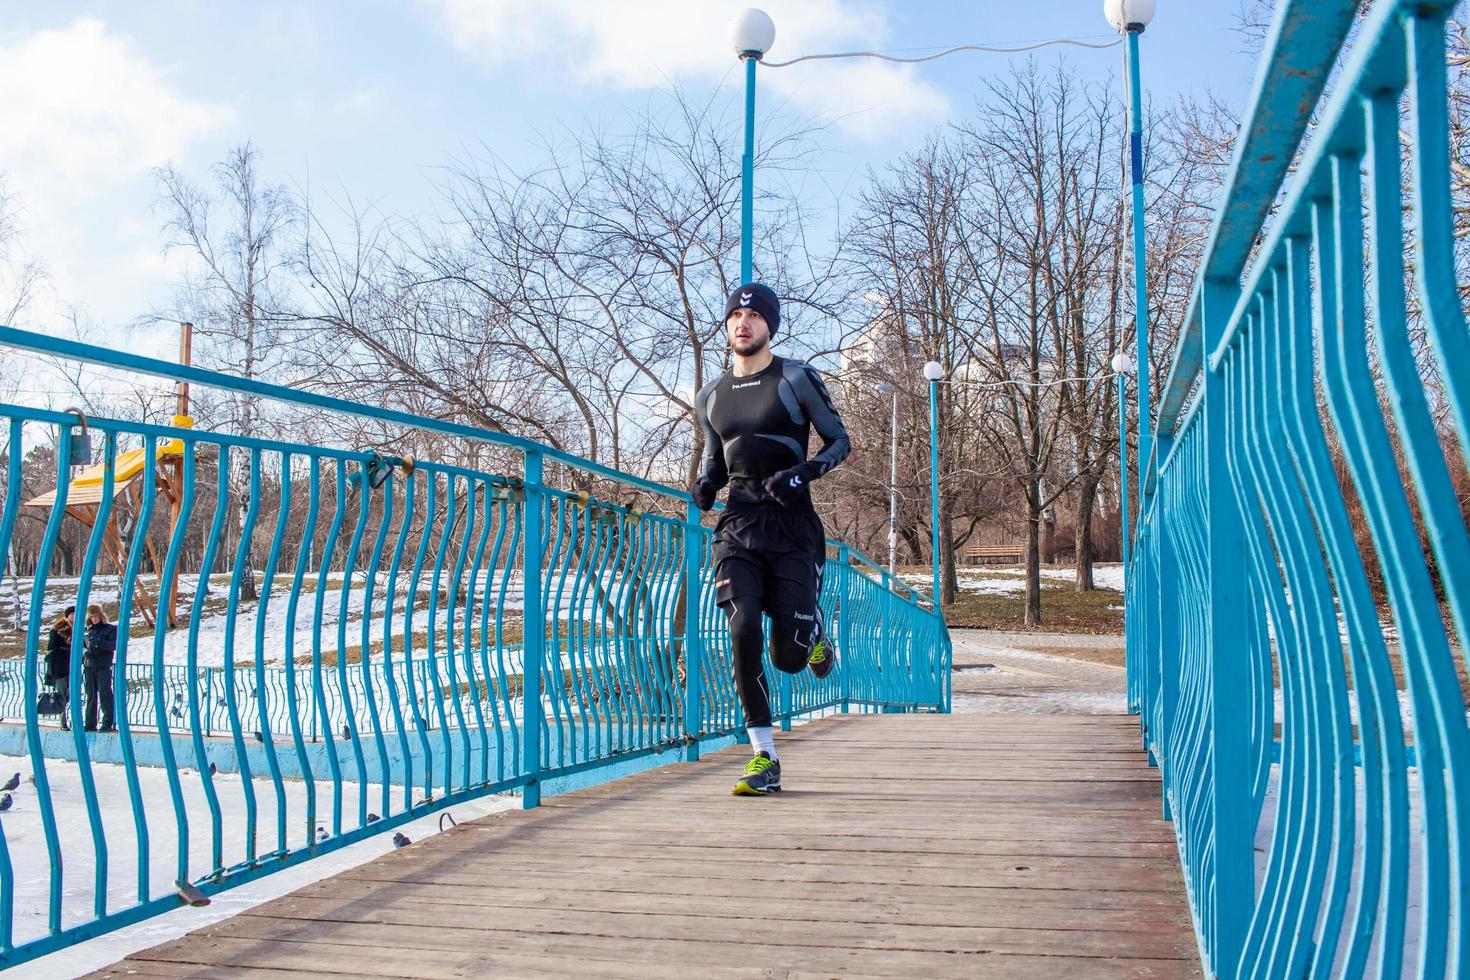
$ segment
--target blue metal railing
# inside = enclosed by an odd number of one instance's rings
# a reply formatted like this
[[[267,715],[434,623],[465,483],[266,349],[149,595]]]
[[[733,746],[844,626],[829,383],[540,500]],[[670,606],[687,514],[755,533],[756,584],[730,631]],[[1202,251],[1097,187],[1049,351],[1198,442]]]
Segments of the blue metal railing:
[[[1128,582],[1129,696],[1163,780],[1165,814],[1173,820],[1204,961],[1218,976],[1464,976],[1470,967],[1470,739],[1461,674],[1470,639],[1470,540],[1453,476],[1470,456],[1470,342],[1457,278],[1451,188],[1445,29],[1450,2],[1372,2],[1345,52],[1358,5],[1350,0],[1282,3],[1164,396]],[[1347,53],[1307,143],[1301,144],[1340,50]],[[1267,229],[1266,216],[1295,159],[1296,172]]]
[[[82,732],[82,630],[71,648],[70,733],[37,714],[46,626],[58,600],[47,578],[71,492],[74,415],[3,404],[9,479],[0,524],[0,546],[8,555],[19,509],[20,457],[54,433],[58,465],[26,617],[24,656],[0,662],[0,732],[35,776],[0,825],[0,966],[18,963],[357,841],[459,802],[516,789],[534,807],[544,783],[655,757],[697,759],[701,745],[731,738],[741,727],[726,626],[712,599],[711,538],[687,494],[515,437],[0,327],[0,345],[198,384],[296,407],[348,414],[435,435],[438,444],[485,442],[521,461],[510,473],[170,426],[90,419],[102,470],[90,511],[72,509],[91,520],[79,581],[64,586],[66,605],[106,599],[118,622],[114,735]],[[841,652],[838,670],[823,681],[781,674],[773,708],[782,723],[828,710],[948,710],[950,649],[943,620],[916,593],[840,542],[830,542],[822,605]],[[195,590],[181,589],[180,626],[169,631],[169,582],[184,565]],[[548,468],[602,494],[554,486]],[[655,502],[639,510],[613,498],[629,490]],[[156,626],[144,627],[143,606],[150,601]]]

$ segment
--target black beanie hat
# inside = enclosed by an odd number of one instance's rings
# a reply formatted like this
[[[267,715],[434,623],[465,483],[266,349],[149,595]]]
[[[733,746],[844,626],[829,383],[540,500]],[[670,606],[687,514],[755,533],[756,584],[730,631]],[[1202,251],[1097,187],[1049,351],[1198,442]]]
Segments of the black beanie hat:
[[[727,301],[725,312],[726,321],[735,309],[744,307],[753,309],[760,313],[768,324],[771,335],[775,335],[780,323],[780,302],[773,290],[763,283],[750,283],[739,286],[731,293]]]

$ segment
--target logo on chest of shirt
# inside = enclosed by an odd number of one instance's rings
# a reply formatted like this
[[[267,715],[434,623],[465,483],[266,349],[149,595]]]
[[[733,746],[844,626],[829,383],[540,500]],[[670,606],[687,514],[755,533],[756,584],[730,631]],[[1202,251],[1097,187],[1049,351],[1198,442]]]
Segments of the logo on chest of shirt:
[[[741,384],[731,384],[731,390],[737,390],[761,385],[760,379],[755,381],[752,381]]]

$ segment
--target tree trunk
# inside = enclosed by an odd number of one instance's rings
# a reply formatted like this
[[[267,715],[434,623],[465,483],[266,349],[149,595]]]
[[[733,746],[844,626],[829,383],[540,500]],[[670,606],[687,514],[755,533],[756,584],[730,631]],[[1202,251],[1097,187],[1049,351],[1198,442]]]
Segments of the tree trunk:
[[[1053,508],[1047,507],[1041,516],[1042,526],[1041,539],[1040,560],[1046,564],[1053,565],[1057,563],[1056,544],[1056,516]]]
[[[247,498],[249,493],[242,493],[238,516],[237,532],[239,536],[238,551],[243,551],[245,556],[242,571],[239,594],[241,601],[251,602],[259,600],[259,593],[255,579],[251,542],[244,532],[249,507]]]
[[[56,539],[56,550],[61,556],[61,576],[70,577],[76,574],[74,568],[75,555],[71,544],[66,540],[64,535],[58,535]]]
[[[1029,628],[1041,625],[1040,566],[1040,555],[1042,515],[1039,487],[1033,482],[1027,490],[1027,523],[1025,555],[1025,604],[1024,625]]]
[[[1092,543],[1092,525],[1099,481],[1096,476],[1090,475],[1079,484],[1076,518],[1075,541],[1076,569],[1075,589],[1080,592],[1095,590],[1093,573],[1094,553]]]
[[[955,554],[949,509],[943,506],[941,516],[941,557],[942,563],[941,574],[942,604],[951,605],[956,601],[956,579]]]
[[[915,557],[923,555],[926,545],[920,535],[917,526],[905,523],[900,515],[898,526],[898,537],[907,550],[907,555],[901,555],[898,564],[907,564],[911,565],[923,559]]]

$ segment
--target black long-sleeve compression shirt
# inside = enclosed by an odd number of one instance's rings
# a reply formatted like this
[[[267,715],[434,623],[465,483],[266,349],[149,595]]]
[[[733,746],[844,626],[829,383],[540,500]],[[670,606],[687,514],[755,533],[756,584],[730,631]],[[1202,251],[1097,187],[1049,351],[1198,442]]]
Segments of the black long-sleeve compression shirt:
[[[780,505],[765,492],[765,481],[782,470],[795,469],[802,477],[803,488],[800,505],[810,509],[809,483],[846,459],[851,445],[840,416],[816,370],[804,362],[775,356],[765,370],[740,378],[729,372],[699,391],[694,405],[706,441],[702,475],[718,489],[728,484],[730,507],[772,507]],[[814,427],[824,443],[815,457],[806,458],[810,434]]]

